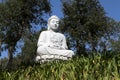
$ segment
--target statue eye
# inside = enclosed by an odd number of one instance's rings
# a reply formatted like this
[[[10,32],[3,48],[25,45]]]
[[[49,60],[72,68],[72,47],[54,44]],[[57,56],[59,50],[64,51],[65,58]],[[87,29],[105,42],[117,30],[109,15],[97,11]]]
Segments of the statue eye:
[[[57,24],[59,24],[59,21],[56,21]]]
[[[50,21],[53,23],[55,23],[55,20]]]

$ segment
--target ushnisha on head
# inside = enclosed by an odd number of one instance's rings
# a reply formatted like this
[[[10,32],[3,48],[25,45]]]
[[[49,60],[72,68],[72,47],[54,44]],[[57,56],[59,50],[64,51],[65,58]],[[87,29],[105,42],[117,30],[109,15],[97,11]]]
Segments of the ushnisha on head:
[[[48,27],[48,30],[57,31],[58,31],[59,25],[59,23],[60,19],[55,15],[51,16],[48,20],[48,25],[47,23]]]

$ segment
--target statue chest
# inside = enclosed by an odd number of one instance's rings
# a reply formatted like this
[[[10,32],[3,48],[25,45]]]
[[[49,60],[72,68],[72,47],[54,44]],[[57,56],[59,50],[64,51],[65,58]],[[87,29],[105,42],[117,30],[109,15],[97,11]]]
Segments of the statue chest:
[[[58,33],[51,33],[47,35],[48,38],[48,42],[53,45],[60,46],[61,46],[63,41],[63,37]]]

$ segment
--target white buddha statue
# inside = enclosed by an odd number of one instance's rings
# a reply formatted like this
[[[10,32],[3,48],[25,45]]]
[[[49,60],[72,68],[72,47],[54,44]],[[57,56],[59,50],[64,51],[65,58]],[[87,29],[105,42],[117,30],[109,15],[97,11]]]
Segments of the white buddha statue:
[[[43,60],[58,59],[67,60],[67,59],[72,57],[74,54],[75,53],[71,50],[67,50],[67,48],[66,39],[64,35],[58,32],[59,24],[59,18],[56,16],[55,15],[51,16],[48,20],[48,30],[44,31],[42,31],[39,37],[37,45],[38,49],[37,47],[37,54],[36,61]]]

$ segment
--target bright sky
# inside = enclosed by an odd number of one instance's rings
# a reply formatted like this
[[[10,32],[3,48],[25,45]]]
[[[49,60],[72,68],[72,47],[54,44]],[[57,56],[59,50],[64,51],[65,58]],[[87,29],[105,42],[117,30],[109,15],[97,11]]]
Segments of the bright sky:
[[[99,0],[101,4],[104,8],[107,13],[107,17],[108,16],[116,20],[116,21],[120,21],[120,8],[119,10],[120,6],[120,0]]]
[[[61,0],[51,0],[52,4],[52,14],[55,15],[56,15],[61,18],[62,17],[63,17],[62,9],[62,5],[60,1]]]
[[[104,8],[107,14],[106,15],[116,20],[116,21],[120,21],[120,9],[119,11],[120,5],[120,0],[99,0],[101,4]],[[63,16],[61,8],[62,4],[61,5],[60,0],[51,0],[52,4],[52,12],[53,10],[52,15],[56,15],[61,18],[62,16],[63,18]],[[7,52],[3,52],[5,53],[1,55],[3,56],[0,56],[0,58],[3,57],[7,56]],[[1,3],[2,0],[0,0]]]

